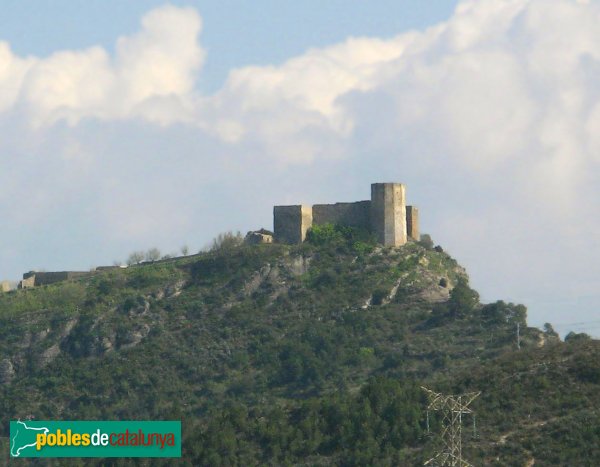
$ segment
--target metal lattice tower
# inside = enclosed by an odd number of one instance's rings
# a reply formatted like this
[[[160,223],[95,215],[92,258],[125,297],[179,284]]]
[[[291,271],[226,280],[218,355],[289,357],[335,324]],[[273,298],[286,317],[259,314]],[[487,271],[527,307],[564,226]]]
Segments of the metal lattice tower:
[[[461,436],[462,422],[462,415],[474,413],[468,406],[482,393],[478,392],[474,392],[457,395],[444,395],[423,387],[421,388],[427,392],[429,400],[428,410],[440,411],[442,414],[442,431],[440,437],[443,444],[442,451],[427,461],[423,465],[432,466],[472,467],[472,465],[462,458],[462,440]]]

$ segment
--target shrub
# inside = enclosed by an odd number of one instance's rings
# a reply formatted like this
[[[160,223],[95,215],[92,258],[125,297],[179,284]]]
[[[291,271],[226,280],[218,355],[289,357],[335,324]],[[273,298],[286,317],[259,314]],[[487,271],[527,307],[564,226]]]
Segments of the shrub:
[[[142,251],[135,251],[130,254],[126,262],[129,266],[136,264],[138,264],[143,261],[145,257],[145,253]]]
[[[316,246],[321,246],[334,243],[340,243],[343,241],[344,237],[341,231],[333,224],[325,224],[321,225],[315,225],[310,228],[307,233],[306,240],[310,243]]]
[[[477,292],[469,287],[467,280],[463,278],[460,278],[455,286],[450,293],[450,298],[448,303],[451,314],[458,316],[462,316],[472,312],[479,301],[479,296]]]
[[[224,251],[233,249],[243,244],[243,236],[239,231],[234,234],[232,231],[228,232],[222,233],[212,240],[212,245],[209,250],[213,252],[220,251]]]
[[[151,262],[153,262],[159,260],[161,256],[161,251],[157,248],[150,248],[145,254],[145,260]]]
[[[306,238],[307,242],[316,246],[325,246],[329,245],[350,248],[360,254],[368,253],[373,249],[375,242],[374,236],[365,229],[340,225],[339,224],[325,223],[327,224],[314,225],[308,230]]]
[[[417,243],[428,250],[432,250],[434,246],[434,244],[429,234],[421,234],[420,239]]]
[[[382,305],[384,300],[388,296],[388,292],[387,290],[382,288],[378,288],[373,292],[372,297],[372,304],[375,305]]]
[[[565,337],[564,341],[570,343],[583,341],[587,341],[591,340],[591,338],[588,334],[584,333],[576,333],[572,331],[565,336]]]
[[[554,337],[558,337],[558,335],[551,324],[549,323],[545,323],[543,327],[543,329],[544,333],[548,336]]]

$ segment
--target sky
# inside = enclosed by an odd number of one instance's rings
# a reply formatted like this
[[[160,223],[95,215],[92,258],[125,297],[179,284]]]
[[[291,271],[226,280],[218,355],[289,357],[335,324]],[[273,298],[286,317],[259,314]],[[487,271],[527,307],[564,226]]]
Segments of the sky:
[[[408,202],[420,208],[422,229],[469,270],[472,285],[488,303],[499,299],[526,304],[532,326],[550,322],[562,333],[572,330],[600,336],[600,247],[600,20],[600,2],[590,0],[398,1],[349,2],[213,1],[182,2],[91,0],[4,0],[0,12],[0,278],[16,280],[28,270],[84,269],[125,259],[131,251],[158,247],[164,253],[177,252],[184,244],[197,251],[222,231],[271,228],[273,204],[325,203],[368,199],[372,182],[393,181],[406,183]]]

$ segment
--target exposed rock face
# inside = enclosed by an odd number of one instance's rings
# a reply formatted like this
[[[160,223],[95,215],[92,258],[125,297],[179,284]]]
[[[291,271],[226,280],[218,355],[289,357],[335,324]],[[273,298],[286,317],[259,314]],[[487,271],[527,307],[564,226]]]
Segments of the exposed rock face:
[[[41,353],[40,358],[40,362],[39,360],[40,367],[44,367],[53,361],[60,353],[60,347],[58,343],[51,346],[43,352]]]
[[[296,256],[289,259],[285,264],[286,268],[292,276],[299,276],[306,273],[309,269],[312,257]]]
[[[9,384],[13,380],[15,375],[15,371],[12,362],[8,359],[4,359],[0,361],[0,385]]]
[[[123,337],[123,341],[120,347],[122,349],[128,349],[136,346],[149,334],[150,330],[150,326],[144,323],[137,328],[130,331],[125,335]]]

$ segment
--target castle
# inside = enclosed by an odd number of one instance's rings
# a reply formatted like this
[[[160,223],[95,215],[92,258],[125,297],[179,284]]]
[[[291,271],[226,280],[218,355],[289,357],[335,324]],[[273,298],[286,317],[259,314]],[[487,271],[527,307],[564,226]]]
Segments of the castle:
[[[408,239],[419,240],[419,224],[418,209],[413,206],[406,206],[406,192],[405,185],[398,183],[373,183],[371,187],[371,200],[343,203],[307,205],[274,206],[274,236],[276,242],[293,244],[303,242],[309,229],[312,225],[335,224],[366,229],[374,234],[378,242],[386,246],[400,246],[406,244]]]
[[[385,246],[402,246],[409,240],[420,240],[418,209],[414,206],[407,206],[405,185],[398,183],[373,183],[371,187],[371,200],[330,204],[302,205],[274,206],[274,238],[269,231],[263,229],[247,233],[246,242],[251,244],[276,242],[290,244],[302,243],[305,239],[307,232],[313,225],[334,224],[365,229],[373,234],[379,243]],[[83,278],[105,270],[115,269],[120,266],[97,267],[94,271],[30,272],[23,274],[23,278],[18,285],[18,289],[23,289]],[[5,281],[1,283],[0,292],[6,292],[12,289],[11,284]]]

